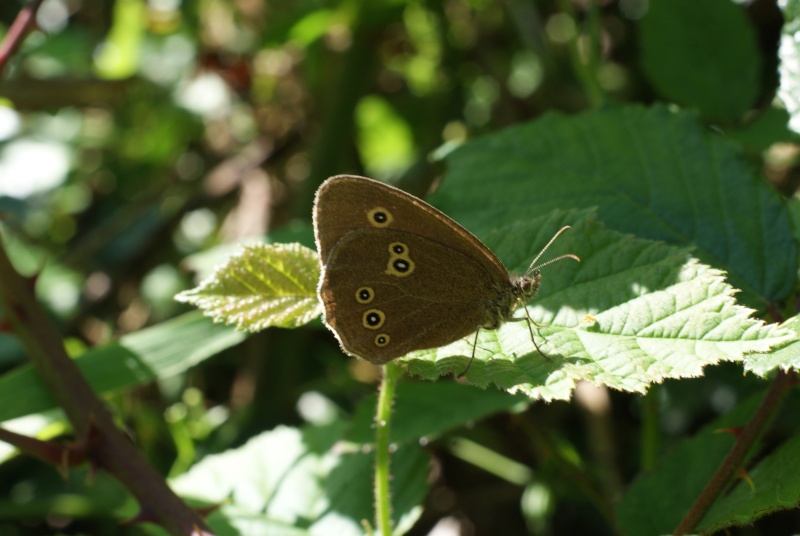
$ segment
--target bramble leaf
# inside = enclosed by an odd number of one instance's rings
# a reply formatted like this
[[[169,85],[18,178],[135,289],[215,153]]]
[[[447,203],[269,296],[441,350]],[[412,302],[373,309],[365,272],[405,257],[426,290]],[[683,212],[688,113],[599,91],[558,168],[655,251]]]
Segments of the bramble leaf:
[[[347,422],[336,421],[328,425],[299,429],[282,426],[253,438],[239,448],[208,456],[186,473],[173,481],[174,488],[182,495],[222,506],[209,517],[209,525],[220,534],[266,534],[309,535],[334,534],[346,536],[363,534],[362,519],[374,519],[370,476],[374,465],[374,453],[333,447],[346,428]],[[392,457],[393,511],[396,534],[402,534],[410,529],[421,513],[421,504],[427,491],[428,457],[417,444],[398,448]],[[232,525],[237,532],[229,531]]]
[[[321,306],[315,292],[319,275],[316,252],[298,244],[252,244],[244,248],[240,254],[230,257],[228,263],[218,269],[195,288],[176,295],[176,300],[196,305],[215,321],[234,325],[238,328],[254,332],[273,326],[282,327],[297,327],[313,320],[321,314]]]
[[[800,370],[800,341],[794,340],[791,343],[781,347],[769,353],[757,353],[746,356],[744,364],[745,369],[763,377],[776,370],[781,369],[786,371],[792,368],[796,370]],[[800,332],[800,316],[795,316],[782,324],[782,327]]]
[[[576,381],[585,380],[626,391],[645,392],[650,385],[671,378],[702,376],[704,367],[723,361],[739,361],[748,353],[764,351],[797,338],[793,331],[752,318],[752,310],[737,304],[734,298],[735,289],[726,282],[722,272],[697,262],[686,250],[609,231],[587,221],[577,224],[555,247],[554,256],[571,250],[583,260],[580,264],[566,262],[545,268],[540,295],[527,306],[531,317],[539,326],[537,343],[547,356],[537,353],[525,322],[508,322],[495,331],[481,330],[467,379],[478,386],[493,383],[512,392],[522,392],[536,399],[568,399]],[[430,380],[449,372],[460,372],[468,368],[474,340],[470,337],[442,348],[417,352],[402,359],[411,373]],[[574,214],[557,214],[529,221],[511,230],[498,230],[496,236],[507,242],[511,236],[538,236],[534,241],[540,243],[554,229],[575,218]],[[502,253],[506,247],[499,241],[495,250]]]

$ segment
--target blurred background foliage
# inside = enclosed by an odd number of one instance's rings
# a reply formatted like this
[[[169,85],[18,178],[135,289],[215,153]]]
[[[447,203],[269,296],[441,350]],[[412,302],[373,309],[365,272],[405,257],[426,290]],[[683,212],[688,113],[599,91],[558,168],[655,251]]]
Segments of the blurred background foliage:
[[[413,193],[424,195],[443,169],[435,156],[469,138],[532,119],[551,109],[575,113],[609,100],[649,103],[657,98],[639,58],[654,45],[637,40],[647,0],[442,0],[297,0],[46,0],[38,11],[37,26],[5,70],[0,91],[0,208],[4,241],[18,268],[28,274],[41,271],[36,293],[60,325],[72,355],[191,310],[173,300],[175,293],[194,286],[233,244],[256,240],[298,241],[313,247],[310,217],[314,190],[325,177],[352,172],[399,183]],[[151,462],[166,475],[178,475],[205,455],[236,447],[261,431],[313,420],[313,392],[348,413],[374,394],[379,369],[342,355],[318,322],[301,330],[268,330],[178,376],[109,397],[109,402]],[[468,519],[466,534],[596,534],[598,513],[570,488],[547,479],[552,467],[535,454],[512,421],[524,419],[551,430],[560,449],[579,460],[598,445],[585,401],[534,405],[521,415],[503,414],[458,431],[460,444],[444,438],[427,446],[437,460],[424,513],[412,534],[426,534],[444,518]],[[137,534],[139,529],[115,524],[125,493],[104,478],[89,486],[82,472],[63,481],[56,471],[24,457],[13,457],[0,466],[0,519],[0,533],[7,535],[60,534]],[[664,403],[661,427],[667,444],[730,407],[731,399],[758,386],[735,366],[720,366],[702,380],[667,383],[655,400],[608,392],[605,412],[620,452],[635,452],[642,404]],[[782,19],[776,3],[758,0],[739,8],[758,53],[753,71],[761,89],[745,106],[768,106],[777,88],[776,55]],[[518,459],[544,473],[543,480],[529,486],[482,466],[478,442],[500,453],[499,465]],[[0,371],[9,371],[25,361],[21,348],[11,335],[0,334]],[[618,472],[595,466],[601,478],[631,477],[640,467],[639,459],[616,459]],[[60,417],[40,414],[31,429],[54,435],[65,432]],[[0,35],[8,29],[24,2],[0,2]],[[771,131],[785,131],[785,121],[776,120]]]

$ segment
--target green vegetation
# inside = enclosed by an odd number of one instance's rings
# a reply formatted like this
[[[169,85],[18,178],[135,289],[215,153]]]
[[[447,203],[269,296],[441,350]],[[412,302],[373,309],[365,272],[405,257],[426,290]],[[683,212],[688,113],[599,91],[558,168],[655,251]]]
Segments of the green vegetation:
[[[51,534],[132,535],[190,534],[195,529],[221,535],[429,534],[435,527],[460,526],[459,534],[608,535],[712,534],[789,535],[800,525],[796,369],[799,360],[797,133],[800,129],[799,1],[738,3],[727,0],[515,1],[235,2],[227,0],[168,2],[129,0],[75,3],[51,1],[0,5],[0,493],[0,534],[18,536]],[[572,226],[547,252],[548,259],[571,252],[582,260],[545,266],[540,293],[527,306],[543,358],[522,321],[398,359],[382,369],[343,354],[321,322],[311,213],[314,192],[325,177],[345,172],[395,183],[433,204],[478,236],[513,273],[520,273],[559,227]],[[37,29],[25,25],[25,6],[36,14]]]

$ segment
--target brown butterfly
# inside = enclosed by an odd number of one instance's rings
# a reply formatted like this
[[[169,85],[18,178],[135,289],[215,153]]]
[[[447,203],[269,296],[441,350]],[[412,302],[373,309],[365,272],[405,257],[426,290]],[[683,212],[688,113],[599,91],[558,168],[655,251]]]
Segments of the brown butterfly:
[[[516,307],[534,296],[540,285],[540,267],[564,258],[580,259],[574,255],[564,255],[535,267],[536,261],[557,236],[569,227],[562,228],[550,241],[522,276],[511,276],[494,254],[473,235],[449,217],[425,202],[392,186],[364,177],[341,175],[327,179],[317,191],[314,210],[315,237],[321,264],[321,275],[318,292],[324,306],[324,323],[334,332],[344,351],[375,364],[382,364],[415,350],[444,346],[481,329],[496,329],[511,318]]]

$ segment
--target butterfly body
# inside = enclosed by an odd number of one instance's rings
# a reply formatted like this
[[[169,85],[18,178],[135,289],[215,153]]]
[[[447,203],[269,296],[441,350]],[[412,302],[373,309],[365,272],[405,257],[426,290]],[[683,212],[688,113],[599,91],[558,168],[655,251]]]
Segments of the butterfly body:
[[[321,274],[318,292],[324,306],[324,323],[335,333],[344,351],[376,364],[381,364],[412,351],[442,346],[460,339],[481,328],[495,329],[510,318],[515,308],[536,293],[540,283],[540,275],[537,269],[529,275],[512,277],[492,252],[467,230],[427,203],[398,189],[368,178],[342,175],[327,179],[317,191],[314,213],[315,238],[320,256]]]

